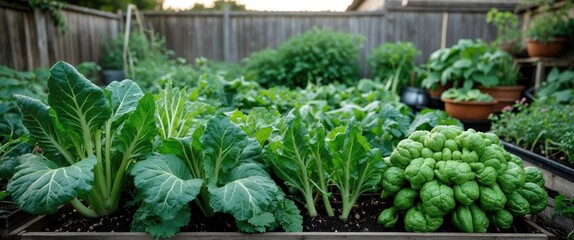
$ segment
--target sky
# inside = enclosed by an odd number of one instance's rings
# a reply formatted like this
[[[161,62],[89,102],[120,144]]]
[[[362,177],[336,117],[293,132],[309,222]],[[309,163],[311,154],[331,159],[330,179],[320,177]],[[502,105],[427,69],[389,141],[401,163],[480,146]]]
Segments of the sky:
[[[244,4],[248,10],[265,11],[343,11],[351,4],[352,0],[238,0],[239,3]],[[165,0],[164,4],[164,8],[184,9],[190,7],[195,3],[202,3],[208,5],[212,4],[214,0]]]

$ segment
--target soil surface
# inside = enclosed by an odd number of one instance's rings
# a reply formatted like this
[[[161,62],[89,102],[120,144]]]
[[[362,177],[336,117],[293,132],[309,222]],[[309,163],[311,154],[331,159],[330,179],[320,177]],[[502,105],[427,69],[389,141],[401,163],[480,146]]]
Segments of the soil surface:
[[[381,211],[391,204],[381,200],[378,195],[369,195],[360,197],[346,222],[337,217],[341,210],[341,203],[335,199],[332,203],[337,216],[331,217],[327,216],[322,206],[317,206],[319,214],[317,217],[311,218],[304,214],[304,219],[303,228],[305,232],[404,232],[404,225],[398,224],[394,229],[387,229],[377,224],[377,218]],[[129,232],[133,214],[137,208],[133,206],[128,206],[117,210],[114,214],[104,217],[91,219],[85,218],[80,215],[74,210],[69,208],[65,211],[63,211],[49,219],[49,226],[45,227],[43,231],[70,232]],[[233,217],[227,214],[218,214],[210,219],[205,217],[192,205],[192,220],[189,225],[182,228],[181,232],[238,232]],[[488,232],[495,233],[524,233],[537,232],[533,229],[530,229],[522,219],[515,219],[514,225],[508,230],[499,229],[495,227],[490,227]],[[450,223],[450,216],[445,216],[445,222],[436,232],[459,232]],[[399,223],[403,221],[401,216]]]

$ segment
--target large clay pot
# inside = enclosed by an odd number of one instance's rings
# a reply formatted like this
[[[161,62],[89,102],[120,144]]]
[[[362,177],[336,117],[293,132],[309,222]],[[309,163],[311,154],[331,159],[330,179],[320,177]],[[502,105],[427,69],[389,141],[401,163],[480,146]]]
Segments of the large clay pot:
[[[411,87],[405,87],[402,91],[400,97],[402,102],[411,107],[415,109],[420,110],[428,106],[429,102],[429,98],[428,93],[424,89]]]
[[[527,50],[530,57],[556,57],[560,55],[564,52],[567,42],[567,38],[561,37],[555,37],[553,42],[539,42],[531,40],[528,40],[527,45]]]
[[[428,92],[431,98],[438,99],[440,99],[443,92],[447,90],[452,87],[452,83],[450,82],[444,86],[440,84],[437,84],[436,86],[436,90],[429,89]]]
[[[479,121],[488,119],[488,117],[493,111],[494,107],[497,103],[497,100],[495,99],[491,102],[472,102],[462,101],[456,102],[452,99],[442,99],[445,104],[445,111],[452,117],[456,118],[460,120],[469,121]]]
[[[522,92],[524,91],[525,87],[521,85],[515,86],[500,86],[492,88],[487,88],[479,85],[478,89],[482,92],[488,94],[494,98],[499,101],[494,108],[494,112],[499,112],[506,106],[512,105],[518,100],[522,97]]]

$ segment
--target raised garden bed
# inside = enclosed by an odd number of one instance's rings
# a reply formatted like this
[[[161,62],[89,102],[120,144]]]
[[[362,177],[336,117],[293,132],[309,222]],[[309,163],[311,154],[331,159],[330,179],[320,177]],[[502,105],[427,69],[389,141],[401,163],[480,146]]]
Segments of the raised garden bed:
[[[9,233],[13,231],[25,223],[33,219],[34,217],[21,211],[16,204],[6,201],[0,201],[0,239],[4,239],[8,237]]]
[[[528,219],[516,219],[510,230],[497,229],[493,227],[489,228],[490,233],[480,234],[473,234],[456,232],[450,221],[446,221],[436,233],[415,233],[405,232],[401,223],[393,229],[386,229],[376,223],[376,219],[381,210],[387,205],[385,202],[378,200],[379,196],[371,195],[366,197],[361,197],[356,210],[352,211],[349,220],[345,222],[336,217],[328,217],[321,215],[314,218],[304,217],[304,232],[297,233],[272,232],[261,234],[248,234],[238,233],[235,227],[233,218],[225,215],[217,215],[213,218],[205,218],[198,213],[193,215],[190,224],[182,229],[182,233],[177,234],[173,239],[220,239],[224,238],[237,239],[251,239],[255,238],[270,239],[379,239],[383,238],[394,239],[488,239],[496,238],[509,239],[552,239],[556,236]],[[11,239],[76,239],[80,237],[84,239],[152,239],[147,233],[128,232],[134,207],[126,207],[110,216],[94,219],[86,219],[80,216],[70,208],[64,208],[57,214],[49,216],[40,216],[18,229],[12,232]]]

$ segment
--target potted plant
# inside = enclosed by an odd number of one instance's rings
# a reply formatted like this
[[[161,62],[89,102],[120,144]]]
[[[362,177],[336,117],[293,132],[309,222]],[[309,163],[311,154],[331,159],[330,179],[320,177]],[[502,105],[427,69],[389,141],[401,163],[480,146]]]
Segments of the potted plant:
[[[477,121],[486,120],[493,111],[496,104],[497,100],[487,94],[482,93],[476,89],[469,90],[452,88],[442,93],[441,98],[445,104],[445,111],[451,116],[460,120],[473,121]]]
[[[444,90],[450,86],[459,87],[468,90],[479,84],[487,87],[491,87],[498,84],[498,79],[496,75],[496,61],[509,55],[501,50],[493,48],[481,40],[474,41],[466,39],[462,39],[456,44],[450,48],[437,50],[431,55],[427,65],[427,71],[426,76],[422,83],[422,86],[433,91],[429,91],[431,97],[439,98]]]
[[[527,46],[528,53],[530,57],[557,57],[563,52],[568,41],[568,37],[574,32],[574,19],[569,17],[567,12],[569,4],[554,12],[544,12],[535,17],[530,23],[526,29],[525,34],[528,39]]]
[[[411,77],[410,86],[406,86],[402,89],[400,97],[401,102],[416,110],[421,110],[430,104],[430,98],[427,90],[421,87],[421,83],[425,76],[426,72],[423,67],[418,67],[412,72]]]
[[[102,46],[104,50],[103,55],[101,61],[103,82],[107,85],[114,81],[119,81],[125,78],[124,70],[123,53],[123,35],[116,37],[110,38],[104,41]]]
[[[499,112],[506,106],[512,105],[515,102],[521,98],[525,86],[521,85],[516,85],[520,77],[520,71],[514,63],[512,56],[507,55],[507,56],[500,58],[496,62],[496,73],[498,81],[497,84],[491,87],[482,86],[478,86],[478,89],[482,92],[487,94],[498,100],[498,102],[495,107],[494,112]]]
[[[494,43],[497,46],[502,50],[514,55],[520,52],[521,47],[519,43],[521,38],[521,32],[518,25],[518,17],[513,13],[509,11],[500,11],[496,8],[492,8],[487,14],[487,23],[493,23],[497,29],[497,37]]]

